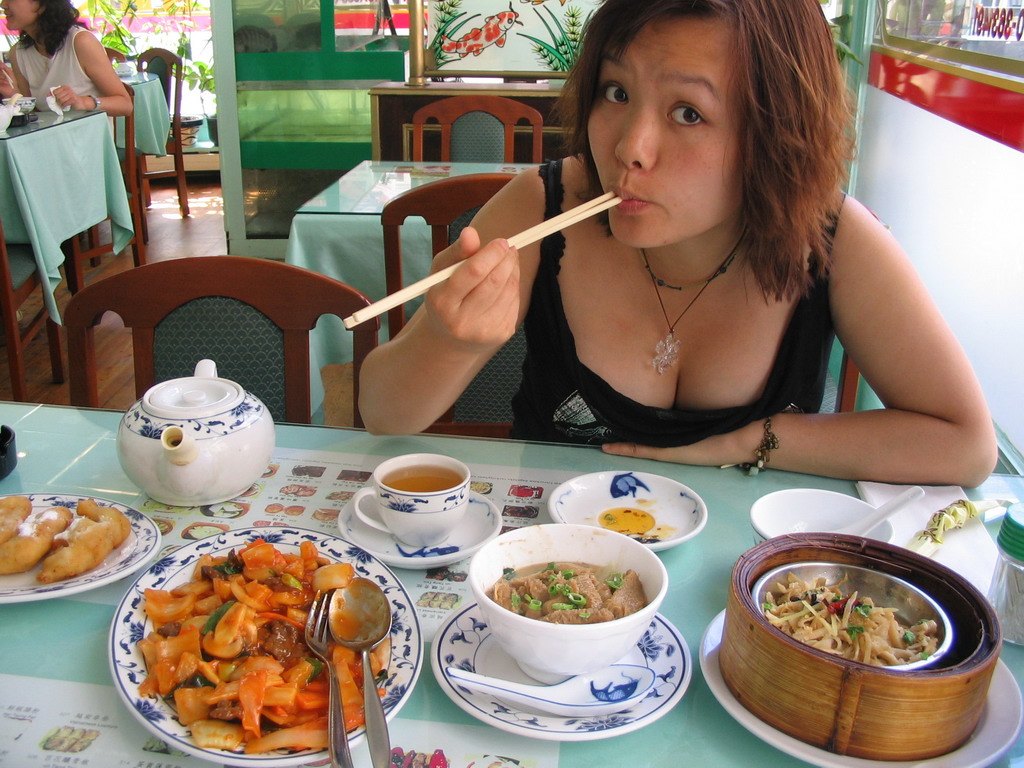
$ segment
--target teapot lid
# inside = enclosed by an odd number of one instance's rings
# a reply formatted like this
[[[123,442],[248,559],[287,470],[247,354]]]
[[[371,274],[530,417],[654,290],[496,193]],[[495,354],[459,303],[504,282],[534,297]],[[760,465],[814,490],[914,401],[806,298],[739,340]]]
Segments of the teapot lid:
[[[228,411],[240,405],[246,396],[244,389],[237,383],[224,378],[184,377],[163,382],[155,385],[143,397],[144,408],[156,417],[172,420],[204,418]]]

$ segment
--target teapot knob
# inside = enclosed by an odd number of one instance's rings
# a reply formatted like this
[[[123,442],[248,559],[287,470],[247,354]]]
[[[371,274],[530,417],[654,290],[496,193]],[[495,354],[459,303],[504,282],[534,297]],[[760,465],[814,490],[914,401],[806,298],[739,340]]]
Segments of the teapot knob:
[[[195,368],[194,377],[209,378],[217,378],[217,367],[215,361],[208,359],[201,359],[197,364]]]

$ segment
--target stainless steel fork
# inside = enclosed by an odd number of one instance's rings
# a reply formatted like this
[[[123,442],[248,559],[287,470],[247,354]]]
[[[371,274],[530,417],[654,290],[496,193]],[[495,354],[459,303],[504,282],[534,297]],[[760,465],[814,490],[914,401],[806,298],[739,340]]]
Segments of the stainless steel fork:
[[[340,690],[335,668],[331,661],[328,642],[331,635],[328,619],[328,608],[330,601],[330,592],[318,592],[310,608],[305,629],[305,640],[308,647],[326,665],[329,676],[329,704],[328,723],[330,756],[333,768],[354,768],[348,742]]]

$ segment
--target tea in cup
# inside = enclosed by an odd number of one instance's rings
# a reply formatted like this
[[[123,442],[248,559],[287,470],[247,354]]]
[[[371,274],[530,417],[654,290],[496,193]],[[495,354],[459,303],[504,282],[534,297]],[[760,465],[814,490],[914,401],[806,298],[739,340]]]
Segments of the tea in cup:
[[[354,513],[367,525],[390,534],[407,545],[418,547],[439,545],[454,531],[464,516],[468,507],[470,470],[462,461],[438,454],[409,454],[385,460],[373,472],[370,485],[357,492],[352,500]]]

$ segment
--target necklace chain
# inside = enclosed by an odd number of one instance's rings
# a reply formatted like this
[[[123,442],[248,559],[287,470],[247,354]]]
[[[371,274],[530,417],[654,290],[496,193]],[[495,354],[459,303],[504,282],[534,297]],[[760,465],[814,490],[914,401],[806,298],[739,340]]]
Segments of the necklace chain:
[[[672,286],[657,278],[650,266],[644,249],[639,249],[646,268],[651,277],[658,301],[668,329],[667,335],[656,344],[652,364],[659,375],[663,374],[677,363],[680,341],[675,337],[674,329],[711,283],[726,272],[734,260],[745,233],[744,231],[719,267],[706,279],[688,286]],[[677,291],[698,286],[701,288],[676,318],[674,322],[670,322],[659,288],[663,286]]]

